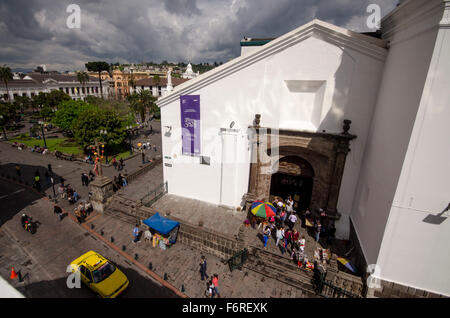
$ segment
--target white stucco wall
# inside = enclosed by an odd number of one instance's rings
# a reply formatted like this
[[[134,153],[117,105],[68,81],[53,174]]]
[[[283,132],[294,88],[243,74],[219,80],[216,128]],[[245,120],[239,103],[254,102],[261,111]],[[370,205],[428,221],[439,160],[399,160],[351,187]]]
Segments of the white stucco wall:
[[[324,34],[317,34],[293,45],[287,49],[250,65],[195,91],[188,93],[192,95],[200,95],[201,115],[202,154],[211,157],[211,166],[199,165],[199,158],[181,156],[180,105],[179,99],[161,107],[163,132],[163,156],[169,156],[172,167],[164,167],[164,178],[168,183],[169,193],[193,198],[221,205],[222,138],[219,133],[220,128],[227,128],[233,120],[241,130],[239,139],[245,140],[247,127],[252,124],[255,114],[261,114],[261,126],[266,127],[314,131],[341,132],[343,119],[351,119],[353,123],[350,132],[359,136],[351,145],[352,150],[347,161],[338,207],[344,214],[350,212],[361,161],[383,66],[383,58],[376,58],[346,47],[344,52],[342,48],[321,38]],[[241,196],[247,191],[249,166],[248,160],[236,166],[236,184],[230,184],[228,188],[237,194],[224,195],[228,197],[235,197],[234,207],[239,205]],[[248,154],[248,144],[243,142],[233,151]],[[168,129],[163,126],[172,126],[171,138],[164,135]]]
[[[450,276],[447,271],[450,266],[450,257],[448,245],[450,241],[450,211],[440,217],[436,216],[446,208],[450,201],[450,168],[449,164],[450,150],[450,141],[448,129],[448,123],[450,119],[450,61],[449,57],[450,45],[450,7],[442,23],[446,26],[439,30],[419,107],[395,194],[377,262],[381,269],[381,277],[390,281],[450,296]]]
[[[359,180],[351,217],[368,264],[379,264],[381,271],[380,278],[410,286],[443,290],[444,285],[450,286],[447,279],[442,277],[445,272],[437,270],[435,261],[440,261],[439,268],[449,267],[448,257],[440,255],[434,245],[440,246],[439,240],[449,239],[448,234],[441,233],[447,225],[443,225],[436,233],[436,227],[421,221],[428,211],[440,212],[447,203],[448,185],[445,191],[446,164],[435,157],[448,154],[448,142],[443,128],[436,126],[440,123],[427,116],[429,131],[420,131],[424,120],[420,114],[422,106],[427,108],[444,123],[450,113],[442,111],[444,100],[448,101],[448,95],[435,95],[441,103],[436,103],[427,97],[429,84],[437,80],[448,86],[448,78],[438,78],[435,71],[429,71],[431,58],[441,50],[443,56],[448,56],[448,47],[435,47],[437,32],[437,25],[442,16],[442,2],[421,0],[422,4],[415,2],[423,11],[399,8],[397,14],[390,17],[384,22],[391,25],[384,30],[391,44],[384,72]],[[439,147],[446,148],[447,152],[441,153]],[[447,61],[443,68],[450,66]],[[442,110],[438,115],[436,109]],[[413,15],[420,18],[412,19]],[[411,159],[414,165],[408,163]],[[437,252],[434,256],[431,251]]]

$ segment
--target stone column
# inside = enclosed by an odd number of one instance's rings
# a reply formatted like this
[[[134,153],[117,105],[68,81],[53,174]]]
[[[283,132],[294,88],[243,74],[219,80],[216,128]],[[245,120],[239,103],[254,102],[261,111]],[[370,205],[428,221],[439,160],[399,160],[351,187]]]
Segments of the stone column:
[[[108,199],[113,195],[113,185],[112,180],[106,177],[102,176],[98,176],[94,181],[90,183],[90,191],[92,194],[91,201],[94,211],[103,213]]]

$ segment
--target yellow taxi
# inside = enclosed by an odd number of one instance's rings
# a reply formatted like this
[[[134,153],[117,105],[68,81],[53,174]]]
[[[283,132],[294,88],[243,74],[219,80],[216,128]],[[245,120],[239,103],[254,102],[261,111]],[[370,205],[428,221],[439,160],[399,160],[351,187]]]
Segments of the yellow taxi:
[[[114,298],[121,294],[129,285],[129,281],[123,272],[119,270],[116,266],[101,255],[93,251],[90,251],[71,262],[72,272],[80,271],[80,280],[99,296],[105,298]]]

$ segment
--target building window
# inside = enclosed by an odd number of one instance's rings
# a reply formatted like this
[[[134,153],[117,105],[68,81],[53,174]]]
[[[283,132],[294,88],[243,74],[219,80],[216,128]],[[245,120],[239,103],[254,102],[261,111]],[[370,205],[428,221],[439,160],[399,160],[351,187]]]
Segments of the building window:
[[[158,95],[161,96],[162,95],[161,90],[162,89],[161,86],[158,86]]]
[[[26,95],[26,93],[22,93],[22,96],[25,97]]]
[[[34,97],[35,95],[36,94],[32,92],[31,95],[31,97]]]
[[[69,88],[64,89],[66,90],[66,94],[69,94]]]
[[[75,88],[73,87],[72,86],[71,91],[72,95],[75,94]]]
[[[95,87],[95,92],[98,93],[99,91],[98,87]]]
[[[85,94],[85,88],[83,86],[82,91],[82,93]]]
[[[64,91],[64,90],[61,86],[59,89],[60,91]]]

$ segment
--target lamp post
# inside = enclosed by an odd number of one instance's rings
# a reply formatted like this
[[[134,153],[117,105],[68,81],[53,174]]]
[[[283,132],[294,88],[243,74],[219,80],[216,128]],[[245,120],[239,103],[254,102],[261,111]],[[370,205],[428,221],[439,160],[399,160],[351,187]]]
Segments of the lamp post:
[[[129,137],[130,151],[130,155],[133,155],[132,145],[131,136],[131,132],[132,126],[130,125],[126,127],[128,136]]]
[[[105,160],[107,165],[108,163],[108,159],[105,147],[105,146],[104,142],[101,146],[103,148],[101,149],[102,153],[101,154],[105,153]],[[107,134],[107,130],[100,130],[100,134],[105,136],[106,139]]]
[[[44,143],[44,145],[47,149],[47,146],[45,137],[44,126],[44,122],[42,121],[37,122],[41,125],[41,129],[43,137]]]

